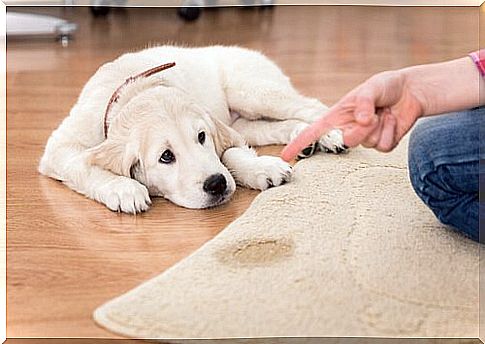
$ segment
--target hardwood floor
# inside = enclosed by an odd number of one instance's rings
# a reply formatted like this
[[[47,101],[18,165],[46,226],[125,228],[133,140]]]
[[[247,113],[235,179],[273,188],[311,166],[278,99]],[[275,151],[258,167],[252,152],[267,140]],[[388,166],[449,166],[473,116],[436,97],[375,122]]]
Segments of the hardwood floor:
[[[79,30],[73,43],[66,48],[48,40],[34,41],[8,41],[7,54],[7,331],[8,337],[116,337],[110,333],[96,326],[91,317],[92,311],[103,302],[128,290],[163,271],[194,251],[244,212],[258,192],[240,189],[229,204],[211,210],[189,210],[178,207],[162,199],[155,199],[151,211],[135,216],[113,213],[103,206],[71,191],[58,182],[39,175],[36,168],[47,138],[67,114],[84,84],[100,65],[124,52],[166,42],[195,45],[220,44],[235,44],[261,50],[278,63],[303,93],[319,98],[330,105],[359,82],[378,71],[458,57],[478,48],[478,8],[427,8],[284,6],[264,11],[232,8],[205,11],[198,21],[186,24],[178,18],[174,9],[152,8],[116,9],[106,18],[93,18],[87,8],[38,8],[34,11],[63,16],[79,23]],[[277,154],[282,147],[264,147],[263,152]]]

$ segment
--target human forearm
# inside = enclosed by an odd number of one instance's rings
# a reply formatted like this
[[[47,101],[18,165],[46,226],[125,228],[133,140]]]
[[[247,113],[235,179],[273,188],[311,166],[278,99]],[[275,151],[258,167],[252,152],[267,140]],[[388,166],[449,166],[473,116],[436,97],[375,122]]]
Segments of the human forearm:
[[[475,64],[469,56],[458,59],[441,63],[432,64],[409,67],[401,70],[408,90],[417,98],[422,106],[422,116],[426,116],[449,112],[471,108],[485,104],[484,90],[485,83],[478,70]]]
[[[309,144],[334,127],[343,130],[344,144],[350,147],[360,145],[386,152],[392,150],[420,117],[473,108],[485,104],[485,84],[476,65],[470,57],[465,57],[447,62],[410,67],[398,70],[382,72],[374,75],[345,95],[342,99],[329,109],[327,113],[305,130],[285,148],[282,157],[288,161]]]

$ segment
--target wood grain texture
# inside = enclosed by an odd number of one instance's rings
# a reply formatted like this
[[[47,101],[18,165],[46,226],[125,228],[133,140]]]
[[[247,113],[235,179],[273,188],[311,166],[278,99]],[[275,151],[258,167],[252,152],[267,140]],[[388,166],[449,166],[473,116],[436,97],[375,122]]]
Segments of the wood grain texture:
[[[116,9],[105,19],[91,17],[88,8],[39,8],[34,11],[63,16],[78,23],[79,29],[74,42],[66,49],[51,41],[8,41],[7,62],[7,331],[8,337],[115,337],[94,324],[90,314],[99,305],[163,271],[195,250],[244,212],[258,192],[239,188],[230,204],[208,210],[190,210],[181,208],[161,199],[155,199],[150,211],[136,216],[113,213],[103,206],[71,191],[58,182],[39,175],[36,169],[46,140],[74,104],[83,85],[99,66],[122,53],[165,42],[195,45],[220,44],[235,44],[261,50],[278,63],[302,92],[331,104],[360,81],[379,71],[463,56],[478,47],[478,8],[416,8],[283,6],[265,11],[233,8],[205,11],[198,21],[186,24],[177,17],[175,9]],[[263,152],[277,154],[282,147],[264,147]]]

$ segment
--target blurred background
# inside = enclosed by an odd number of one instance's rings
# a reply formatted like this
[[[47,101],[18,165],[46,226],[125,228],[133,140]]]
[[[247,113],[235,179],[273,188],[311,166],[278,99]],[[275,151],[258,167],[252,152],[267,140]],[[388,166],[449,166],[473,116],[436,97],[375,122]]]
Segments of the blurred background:
[[[89,76],[102,64],[129,50],[139,49],[152,45],[169,43],[195,45],[230,44],[261,50],[278,63],[293,77],[294,81],[310,93],[315,93],[318,88],[333,82],[334,87],[327,87],[323,100],[328,103],[335,101],[342,92],[336,85],[335,78],[339,78],[338,85],[352,85],[351,80],[359,80],[374,72],[459,56],[478,47],[478,28],[479,8],[473,7],[318,6],[274,6],[270,1],[278,2],[283,0],[265,0],[253,6],[211,7],[113,7],[118,3],[128,3],[132,0],[108,0],[111,6],[94,4],[90,6],[7,6],[8,72],[49,70],[69,77],[69,86],[78,92]],[[208,3],[224,3],[229,0],[204,0]],[[18,0],[8,0],[12,4]]]
[[[204,8],[211,7],[242,6],[250,7],[255,6],[262,8],[274,5],[298,5],[298,2],[287,0],[166,0],[162,2],[154,0],[5,0],[6,6],[88,6],[94,16],[104,16],[111,12],[111,7],[162,6],[178,7],[177,13],[182,20],[190,21],[198,19]],[[12,37],[42,35],[55,35],[65,46],[77,27],[76,24],[67,22],[59,18],[29,14],[20,14],[12,11],[7,16],[7,34]],[[400,6],[479,6],[482,0],[430,0],[426,1],[416,0],[355,0],[351,1],[337,0],[332,1],[310,0],[305,2],[305,5],[359,5]]]

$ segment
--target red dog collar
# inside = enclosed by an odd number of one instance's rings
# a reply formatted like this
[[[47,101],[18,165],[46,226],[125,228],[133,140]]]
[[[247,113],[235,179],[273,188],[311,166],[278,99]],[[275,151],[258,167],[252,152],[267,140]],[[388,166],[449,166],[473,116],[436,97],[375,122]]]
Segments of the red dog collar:
[[[174,62],[165,64],[152,68],[134,76],[128,77],[122,85],[118,87],[112,95],[107,105],[104,116],[104,132],[105,138],[107,138],[108,126],[108,116],[111,109],[114,103],[118,102],[121,92],[125,87],[132,83],[141,78],[145,78],[162,71],[170,68],[176,65]]]

